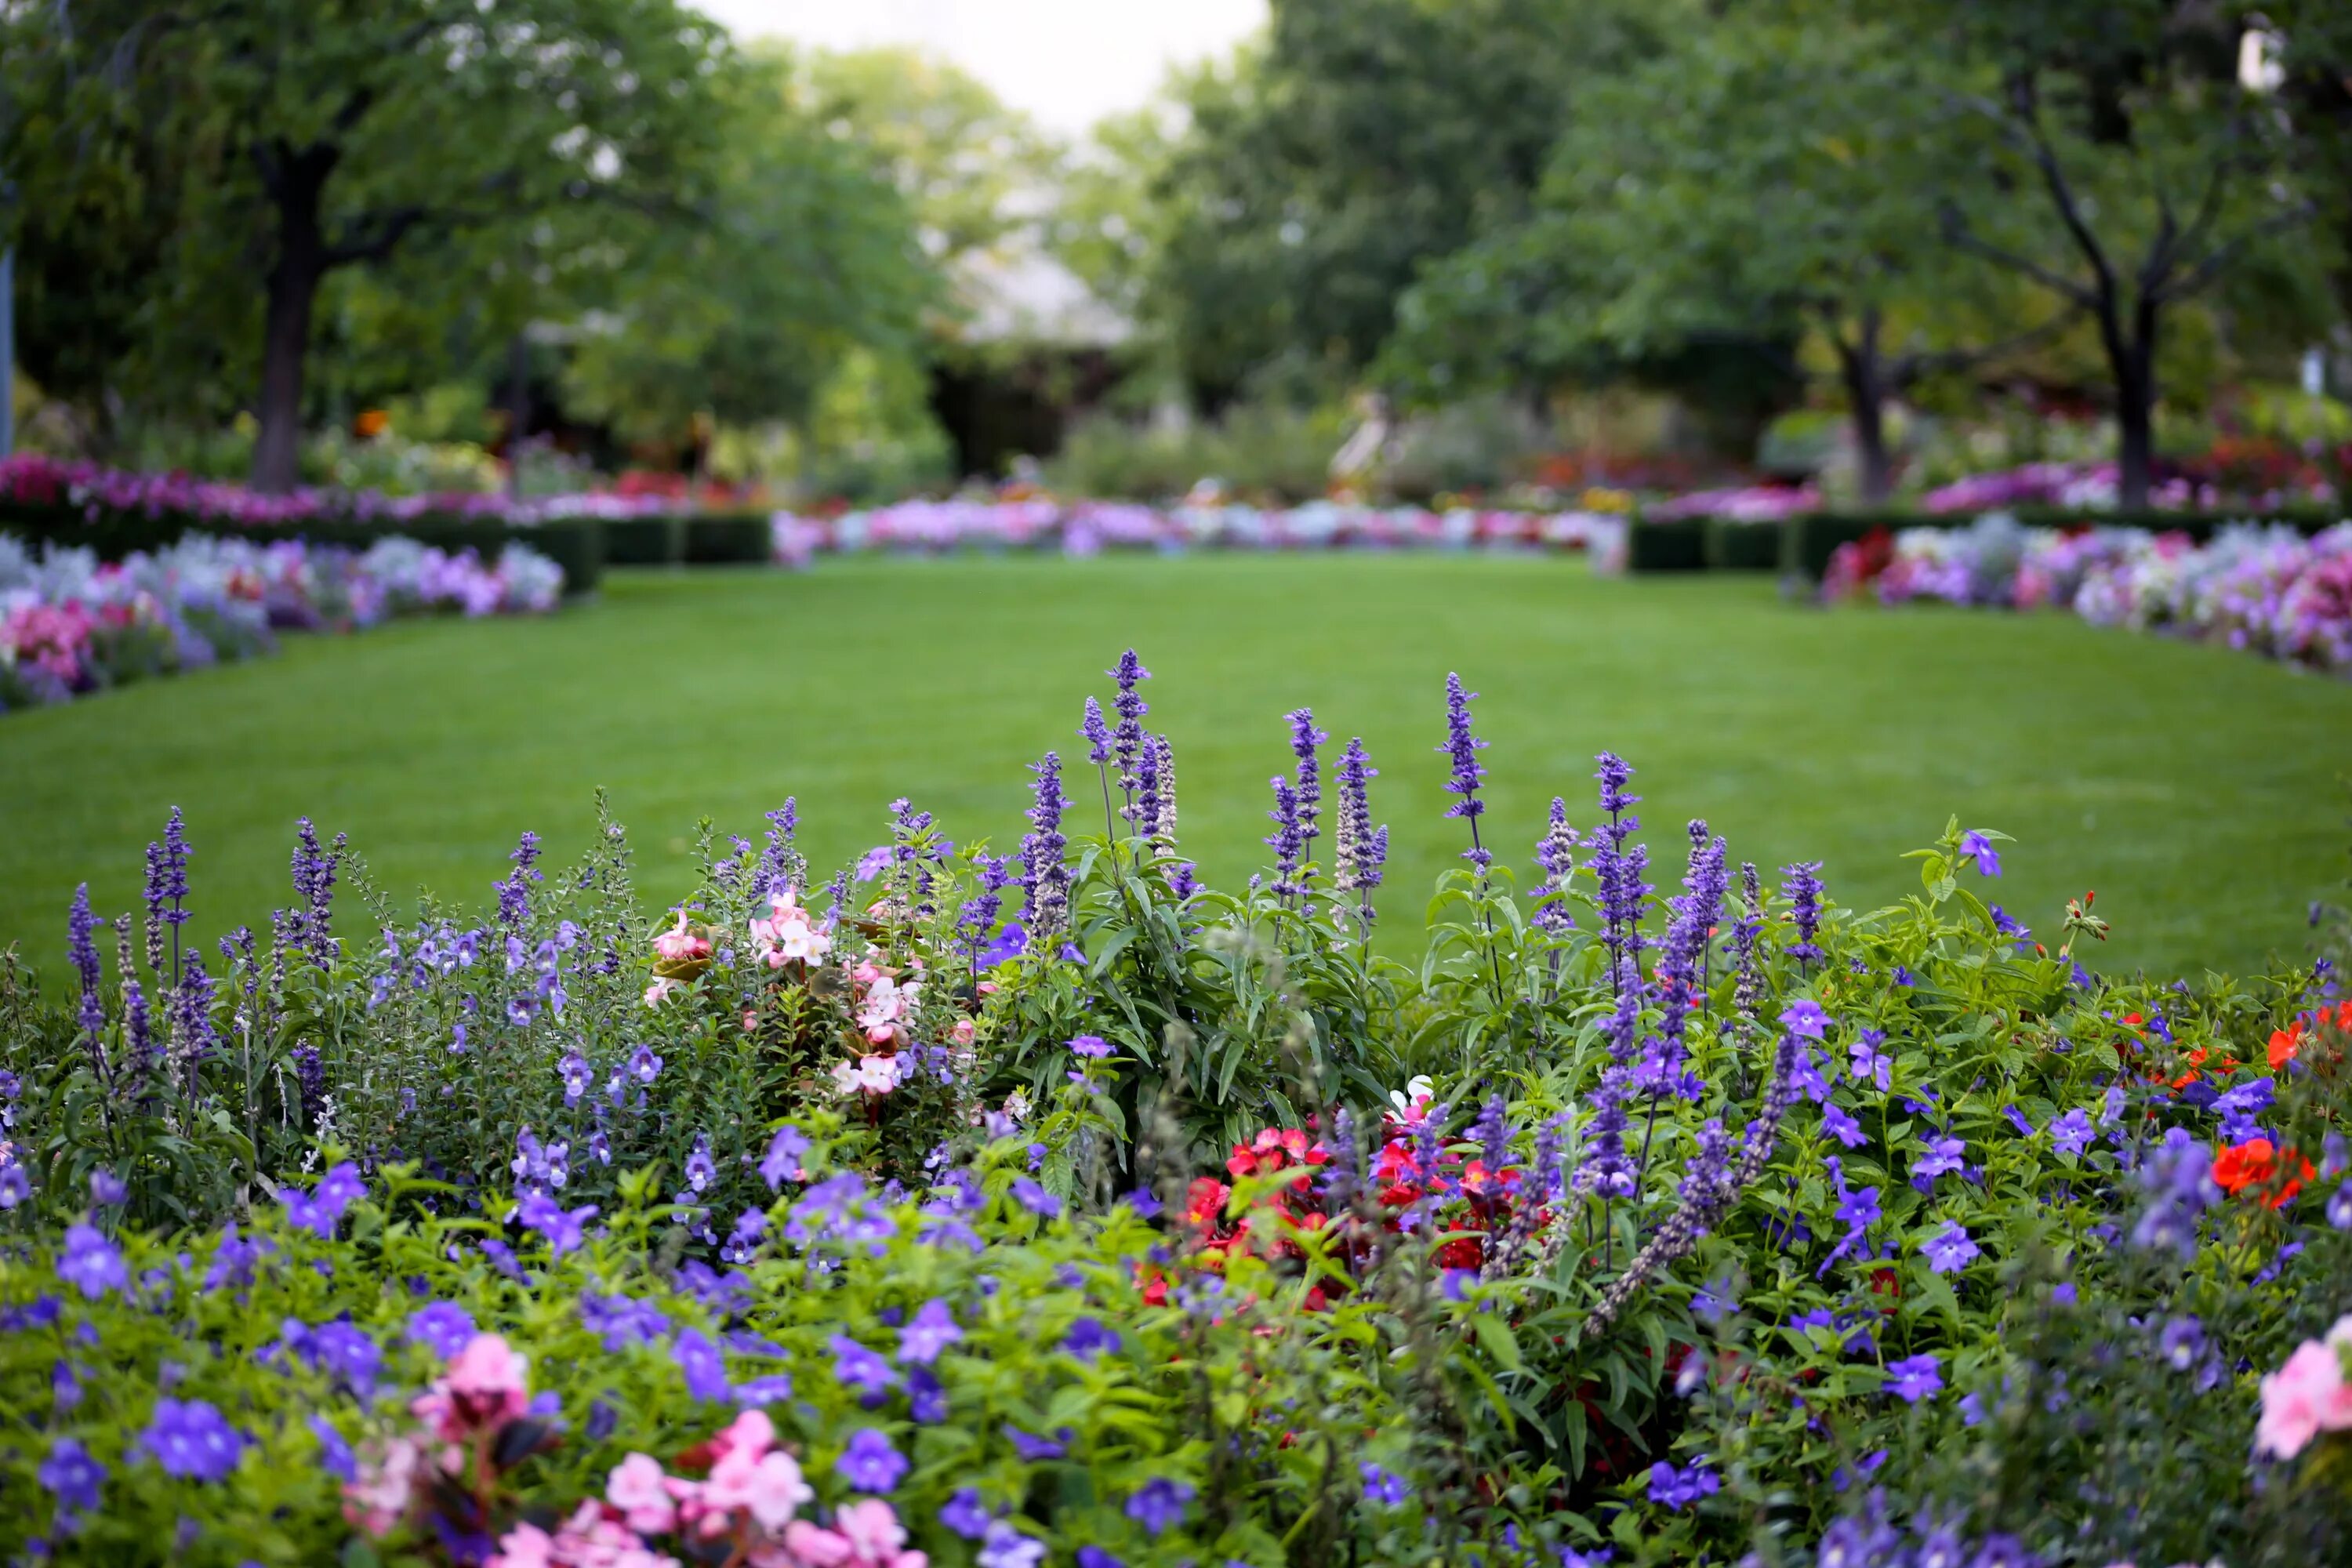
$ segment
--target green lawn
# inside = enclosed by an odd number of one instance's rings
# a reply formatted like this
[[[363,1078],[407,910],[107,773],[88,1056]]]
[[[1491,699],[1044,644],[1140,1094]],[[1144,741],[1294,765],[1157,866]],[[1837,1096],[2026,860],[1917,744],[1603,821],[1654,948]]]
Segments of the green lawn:
[[[52,962],[74,883],[87,878],[101,912],[132,907],[145,845],[174,802],[187,810],[199,932],[264,919],[282,893],[294,816],[348,832],[386,884],[483,900],[519,830],[537,828],[562,858],[584,847],[600,784],[635,833],[644,885],[659,896],[683,891],[697,819],[754,836],[763,811],[797,794],[807,847],[823,867],[874,843],[898,795],[936,812],[955,838],[1017,839],[1030,760],[1050,746],[1071,757],[1081,700],[1130,642],[1154,671],[1151,720],[1176,745],[1184,844],[1213,880],[1236,881],[1258,865],[1269,774],[1289,766],[1283,712],[1307,703],[1339,741],[1360,732],[1381,768],[1374,811],[1394,827],[1388,919],[1409,925],[1463,836],[1443,815],[1443,677],[1458,668],[1474,690],[1491,784],[1490,839],[1523,866],[1554,793],[1589,823],[1593,752],[1613,747],[1635,764],[1661,885],[1678,878],[1684,820],[1700,814],[1764,868],[1818,858],[1840,902],[1869,909],[1916,884],[1900,852],[1935,836],[1949,813],[2018,837],[1994,895],[2035,928],[2053,925],[2063,897],[2095,886],[2116,934],[2101,961],[2179,971],[2303,952],[2305,905],[2342,879],[2352,689],[2223,650],[2090,628],[2058,616],[1795,609],[1759,579],[1595,580],[1576,562],[1468,557],[1212,557],[832,562],[809,574],[618,574],[597,603],[548,621],[411,624],[352,638],[291,637],[280,657],[0,720],[0,937]]]

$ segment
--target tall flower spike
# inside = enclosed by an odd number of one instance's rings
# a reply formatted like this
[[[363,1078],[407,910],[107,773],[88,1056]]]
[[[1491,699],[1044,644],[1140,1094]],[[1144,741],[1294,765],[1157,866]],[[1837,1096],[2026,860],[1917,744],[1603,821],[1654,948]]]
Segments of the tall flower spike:
[[[298,819],[298,843],[291,860],[291,879],[299,903],[293,914],[296,945],[322,967],[332,963],[338,945],[331,932],[331,900],[338,867],[348,840],[339,833],[332,852],[322,849],[311,821],[306,816]]]
[[[1158,737],[1148,735],[1139,752],[1138,766],[1139,787],[1135,803],[1126,814],[1132,831],[1139,837],[1152,837],[1156,832],[1160,812],[1160,752]]]
[[[1355,909],[1363,934],[1369,934],[1374,915],[1370,892],[1381,884],[1386,845],[1385,829],[1376,834],[1372,826],[1369,804],[1369,781],[1379,773],[1371,765],[1360,737],[1352,738],[1343,752],[1337,772],[1339,796],[1335,821],[1334,884],[1339,892],[1358,894]]]
[[[765,814],[769,826],[754,892],[766,897],[800,884],[805,877],[805,862],[795,844],[797,819],[796,797],[788,797],[781,808]]]
[[[1625,791],[1633,770],[1613,752],[1598,755],[1599,808],[1610,820],[1596,831],[1597,847],[1591,859],[1599,886],[1603,928],[1602,942],[1611,959],[1612,977],[1620,976],[1630,962],[1636,973],[1643,940],[1638,926],[1650,887],[1641,879],[1646,865],[1646,851],[1641,845],[1627,848],[1632,834],[1639,828],[1639,818],[1627,813],[1641,798]]]
[[[1315,727],[1311,709],[1303,707],[1286,715],[1292,728],[1292,749],[1298,764],[1295,773],[1301,836],[1310,852],[1313,839],[1319,836],[1319,817],[1321,793],[1318,747],[1329,738],[1328,733]]]
[[[1090,695],[1085,699],[1080,735],[1088,744],[1088,761],[1099,766],[1107,766],[1110,759],[1112,741],[1109,730],[1097,700]]]
[[[1139,683],[1152,677],[1141,664],[1134,649],[1126,650],[1108,673],[1119,687],[1113,706],[1120,717],[1113,736],[1113,754],[1118,769],[1120,791],[1130,800],[1138,784],[1137,766],[1146,735],[1139,720],[1149,711],[1149,704],[1139,696]]]
[[[1752,1024],[1763,1001],[1762,977],[1757,960],[1758,941],[1762,927],[1760,880],[1756,865],[1743,861],[1741,868],[1741,894],[1745,911],[1734,933],[1734,956],[1737,973],[1734,1000],[1735,1010]]]
[[[1068,920],[1068,870],[1063,857],[1067,841],[1061,831],[1062,812],[1068,804],[1062,795],[1060,758],[1050,751],[1031,769],[1036,775],[1034,803],[1027,815],[1033,829],[1023,840],[1021,850],[1025,925],[1030,946],[1057,955]]]
[[[1575,921],[1566,903],[1575,864],[1573,851],[1579,840],[1576,831],[1569,825],[1564,800],[1556,796],[1552,802],[1548,830],[1537,845],[1536,858],[1545,875],[1538,889],[1534,920],[1538,928],[1556,937],[1574,928]]]
[[[1819,962],[1824,957],[1816,942],[1822,911],[1821,899],[1823,889],[1819,875],[1821,862],[1800,862],[1782,868],[1782,890],[1791,902],[1791,917],[1801,939],[1787,949],[1790,954],[1802,962]]]
[[[1467,820],[1471,829],[1472,847],[1462,857],[1475,863],[1482,876],[1491,864],[1491,855],[1481,846],[1476,820],[1485,808],[1476,793],[1486,774],[1475,753],[1488,743],[1474,735],[1469,704],[1477,694],[1466,692],[1457,673],[1449,673],[1446,679],[1448,739],[1440,749],[1448,754],[1453,766],[1445,792],[1459,797],[1445,816]]]
[[[92,934],[100,923],[91,912],[87,884],[79,885],[68,912],[68,956],[77,975],[80,993],[78,1021],[101,1083],[109,1079],[102,1034],[105,1022],[101,964]]]
[[[1150,831],[1164,845],[1172,846],[1176,841],[1177,825],[1176,776],[1171,744],[1165,735],[1154,735],[1147,742],[1153,758],[1157,784],[1157,814],[1150,825]]]
[[[1276,832],[1263,840],[1276,853],[1276,873],[1271,888],[1278,902],[1304,891],[1298,874],[1304,842],[1299,820],[1297,797],[1289,781],[1277,774],[1269,781],[1275,798],[1275,808],[1267,814],[1276,826]]]

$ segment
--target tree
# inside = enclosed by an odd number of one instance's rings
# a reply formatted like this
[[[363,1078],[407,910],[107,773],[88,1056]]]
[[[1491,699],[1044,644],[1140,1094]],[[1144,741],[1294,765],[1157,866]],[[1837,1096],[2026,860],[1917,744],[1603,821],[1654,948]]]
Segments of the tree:
[[[1228,70],[1201,74],[1186,85],[1192,127],[1161,178],[1160,198],[1180,216],[1155,268],[1150,299],[1186,354],[1185,374],[1212,402],[1231,395],[1255,367],[1284,353],[1344,374],[1366,365],[1393,330],[1397,302],[1423,266],[1520,209],[1538,183],[1570,103],[1581,84],[1624,68],[1659,46],[1660,9],[1628,0],[1276,0],[1266,41]]]
[[[1411,300],[1391,364],[1423,374],[1433,363],[1496,381],[1524,378],[1597,357],[1639,363],[1707,340],[1823,345],[1852,418],[1863,499],[1883,501],[1893,483],[1884,407],[1927,377],[1967,368],[2002,348],[1969,347],[1969,294],[1982,294],[1982,267],[1961,262],[1937,235],[1938,198],[1958,178],[1967,149],[1950,144],[1934,101],[1937,62],[1879,25],[1823,26],[1785,9],[1695,22],[1659,57],[1580,93],[1530,212],[1431,269]]]
[[[909,205],[878,171],[869,148],[814,117],[793,58],[772,50],[746,62],[719,99],[730,134],[712,170],[709,221],[666,227],[580,335],[566,382],[578,408],[641,438],[675,437],[698,414],[746,424],[795,419],[806,414],[822,384],[856,350],[907,358],[919,353],[922,313],[940,298],[939,272],[922,248]]]
[[[2237,8],[2170,0],[1931,0],[1892,14],[1923,47],[1960,63],[1971,79],[1948,95],[1950,105],[1995,134],[1997,153],[1985,166],[1999,188],[2037,206],[2074,261],[2063,266],[1983,231],[1957,200],[1943,212],[1945,235],[1958,248],[2012,271],[2092,315],[2107,363],[2118,429],[2119,503],[2127,510],[2146,506],[2152,479],[2159,355],[2168,313],[2242,267],[2266,243],[2308,222],[2317,207],[2294,183],[2294,121],[2265,82],[2240,79],[2242,38],[2251,19]]]
[[[131,0],[91,0],[43,9],[53,85],[72,85],[80,96],[63,109],[86,112],[92,82],[185,157],[149,177],[170,183],[189,249],[184,274],[259,281],[262,299],[254,484],[279,490],[294,483],[312,325],[321,285],[341,269],[382,264],[423,235],[516,223],[575,202],[682,214],[696,199],[695,164],[714,132],[709,90],[729,65],[723,33],[670,0],[226,0],[162,8]]]

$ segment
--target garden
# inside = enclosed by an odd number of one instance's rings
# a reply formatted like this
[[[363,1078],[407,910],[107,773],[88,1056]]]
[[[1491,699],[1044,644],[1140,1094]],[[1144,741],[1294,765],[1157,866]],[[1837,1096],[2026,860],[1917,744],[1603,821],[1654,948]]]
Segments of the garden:
[[[920,47],[755,37],[740,6],[666,0],[215,0],[203,8],[0,5],[0,1561],[220,1568],[2290,1568],[2352,1563],[2352,33],[2339,5],[1916,0],[1728,8],[1690,0],[1285,0],[1081,131],[940,23]],[[1145,9],[1105,7],[1022,44],[1113,77]]]

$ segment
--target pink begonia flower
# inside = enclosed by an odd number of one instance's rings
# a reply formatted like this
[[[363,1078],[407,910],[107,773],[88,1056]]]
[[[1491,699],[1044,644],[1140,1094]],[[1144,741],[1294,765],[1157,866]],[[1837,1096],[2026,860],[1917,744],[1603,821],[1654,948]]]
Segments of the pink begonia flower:
[[[479,1431],[493,1430],[528,1412],[527,1359],[511,1350],[499,1335],[478,1333],[451,1363],[446,1374],[411,1403],[411,1413],[429,1425],[436,1436],[450,1442],[462,1442]]]
[[[709,1508],[720,1510],[748,1510],[763,1530],[772,1534],[790,1523],[801,1506],[814,1500],[814,1490],[805,1484],[798,1463],[788,1454],[778,1452],[757,1454],[740,1449],[727,1454],[714,1464],[701,1500]]]
[[[732,1423],[713,1436],[713,1449],[723,1456],[742,1452],[755,1460],[774,1446],[774,1428],[772,1419],[761,1410],[751,1409],[740,1412]]]
[[[950,1031],[950,1041],[958,1047],[967,1047],[972,1045],[975,1036],[975,1026],[972,1020],[966,1018],[957,1020]]]
[[[644,994],[645,1004],[649,1006],[657,1006],[667,1000],[674,987],[674,982],[667,978],[656,978],[646,989]]]
[[[2352,1430],[2352,1386],[2346,1384],[2339,1352],[2333,1345],[2308,1340],[2296,1348],[2278,1372],[2263,1376],[2260,1384],[2261,1407],[2254,1451],[2284,1459],[2294,1457],[2321,1432]],[[2331,1334],[2347,1330],[2340,1323]]]
[[[880,1499],[867,1498],[845,1506],[836,1512],[835,1529],[850,1542],[861,1560],[886,1564],[896,1561],[907,1535],[889,1503]]]
[[[556,1544],[554,1539],[534,1525],[522,1521],[499,1540],[498,1550],[487,1561],[486,1568],[554,1568],[557,1561],[552,1554]]]
[[[363,1448],[357,1476],[343,1488],[345,1519],[374,1539],[388,1533],[408,1511],[416,1474],[423,1458],[419,1444],[405,1437]]]
[[[621,1511],[628,1527],[642,1533],[660,1533],[676,1528],[677,1512],[662,1465],[646,1454],[632,1451],[609,1474],[605,1500]]]
[[[787,1553],[807,1568],[835,1568],[851,1562],[856,1550],[845,1537],[802,1521],[793,1521],[784,1531],[782,1543]]]
[[[654,942],[655,950],[663,959],[673,961],[683,961],[707,956],[711,950],[709,941],[689,931],[686,911],[682,909],[677,911],[677,926],[656,935]]]

